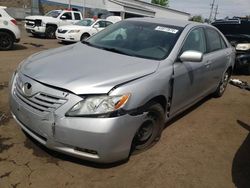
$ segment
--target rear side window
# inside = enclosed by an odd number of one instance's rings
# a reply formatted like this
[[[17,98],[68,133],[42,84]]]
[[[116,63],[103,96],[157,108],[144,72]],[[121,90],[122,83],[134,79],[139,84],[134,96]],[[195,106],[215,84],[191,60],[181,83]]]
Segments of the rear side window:
[[[221,44],[223,49],[226,48],[227,48],[227,44],[226,43],[222,37],[220,37],[221,39]]]
[[[79,13],[74,13],[75,20],[81,20],[81,17]]]
[[[208,52],[213,52],[227,47],[225,43],[225,42],[217,31],[213,29],[209,28],[207,28],[206,31],[207,40],[207,44]]]

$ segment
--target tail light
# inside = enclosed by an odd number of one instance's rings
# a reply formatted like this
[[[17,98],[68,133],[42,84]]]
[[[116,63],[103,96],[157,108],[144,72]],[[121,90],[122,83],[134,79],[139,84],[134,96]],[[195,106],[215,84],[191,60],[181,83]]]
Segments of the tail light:
[[[11,22],[15,25],[17,25],[17,21],[14,19],[12,19]]]

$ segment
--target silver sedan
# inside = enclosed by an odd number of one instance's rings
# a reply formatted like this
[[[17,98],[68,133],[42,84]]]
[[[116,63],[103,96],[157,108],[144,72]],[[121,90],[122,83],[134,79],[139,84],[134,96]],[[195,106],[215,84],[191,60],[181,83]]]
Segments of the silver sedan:
[[[98,162],[107,163],[127,159],[131,153],[143,151],[153,145],[160,137],[165,123],[175,116],[191,106],[204,97],[211,94],[219,98],[224,93],[234,65],[235,52],[224,36],[215,28],[209,25],[177,20],[149,18],[129,19],[115,24],[85,41],[72,45],[46,51],[33,55],[22,62],[14,74],[11,83],[10,103],[13,116],[24,131],[39,142],[51,149],[84,159]]]

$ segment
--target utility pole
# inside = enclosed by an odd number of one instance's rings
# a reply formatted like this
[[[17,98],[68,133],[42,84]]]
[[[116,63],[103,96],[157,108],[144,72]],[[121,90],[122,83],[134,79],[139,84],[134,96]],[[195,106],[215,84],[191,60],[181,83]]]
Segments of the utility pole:
[[[215,10],[214,20],[218,19],[217,18],[218,13],[219,15],[218,9],[219,5],[218,7],[218,3]]]
[[[212,5],[211,3],[211,7],[209,19],[209,23],[211,23],[212,16],[215,2],[215,0],[213,0]]]
[[[71,9],[71,0],[69,0],[68,5],[68,9]]]

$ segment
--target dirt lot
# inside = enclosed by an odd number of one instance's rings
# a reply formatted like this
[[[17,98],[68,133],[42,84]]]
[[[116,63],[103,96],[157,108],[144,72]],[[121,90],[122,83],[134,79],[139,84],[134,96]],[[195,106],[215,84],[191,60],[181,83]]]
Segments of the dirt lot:
[[[0,187],[54,187],[113,187],[117,188],[122,187],[199,187],[250,187],[250,92],[230,85],[223,97],[218,99],[208,98],[202,101],[182,116],[170,123],[164,131],[161,140],[152,148],[148,151],[138,155],[132,156],[128,162],[122,164],[112,165],[99,165],[79,160],[47,150],[26,136],[14,120],[10,117],[8,103],[8,88],[7,84],[13,71],[15,70],[19,62],[35,52],[61,46],[56,40],[48,40],[29,37],[24,31],[21,43],[15,47],[15,50],[7,52],[0,52],[0,115],[1,119],[0,124]],[[237,77],[250,83],[250,77],[244,76],[235,76]]]

